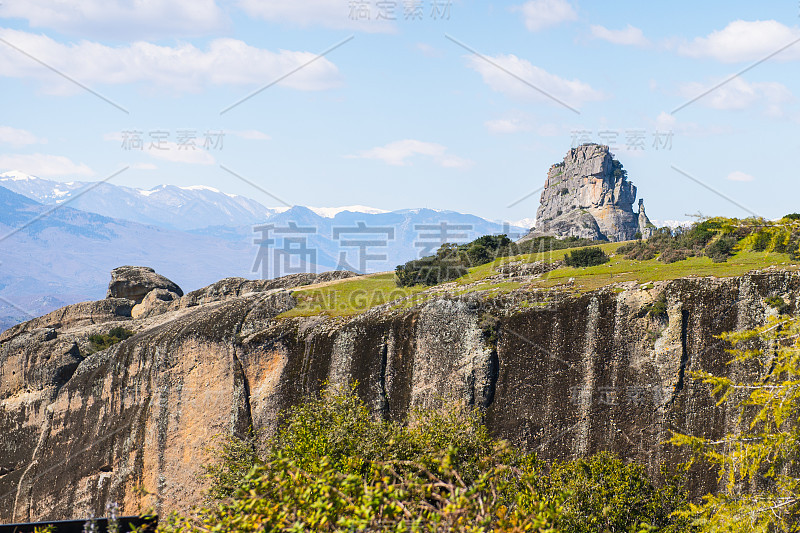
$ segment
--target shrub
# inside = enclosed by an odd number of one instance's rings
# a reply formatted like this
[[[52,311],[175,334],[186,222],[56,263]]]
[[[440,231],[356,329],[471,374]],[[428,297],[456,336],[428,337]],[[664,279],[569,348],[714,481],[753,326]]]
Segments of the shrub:
[[[773,296],[775,297],[770,297],[765,300],[768,305],[773,308],[777,310],[780,315],[789,314],[791,310],[791,306],[786,302],[785,302],[783,298],[779,296]]]
[[[134,332],[125,328],[119,326],[113,328],[106,334],[94,334],[89,336],[89,340],[91,349],[91,353],[104,350],[113,345],[129,338],[134,335]]]
[[[682,487],[683,479],[677,476],[669,477],[663,472],[668,481],[658,488],[647,475],[643,466],[638,464],[625,464],[616,456],[605,451],[588,458],[555,463],[548,474],[546,494],[568,494],[558,520],[559,532],[572,533],[619,531],[631,531],[644,521],[655,530],[688,531],[688,520],[678,521],[671,519],[673,511],[684,508],[687,495]]]
[[[662,293],[659,298],[654,301],[650,304],[645,306],[644,308],[647,312],[647,316],[655,318],[662,318],[667,316],[667,311],[668,309],[667,304],[666,293]]]
[[[207,493],[207,500],[211,502],[228,498],[234,495],[241,486],[244,478],[254,467],[262,463],[256,452],[256,440],[251,429],[246,438],[240,438],[233,436],[217,436],[208,451],[219,458],[218,462],[202,466],[203,476],[212,480],[211,485]]]
[[[395,268],[397,286],[408,286],[420,284],[428,286],[451,281],[467,274],[469,268],[490,262],[499,257],[508,255],[513,242],[505,235],[486,235],[466,244],[460,245],[449,243],[442,244],[435,255],[410,261]]]
[[[767,230],[760,230],[754,237],[752,244],[752,250],[756,252],[761,252],[767,250],[772,240],[772,233]]]
[[[550,470],[532,454],[524,454],[489,435],[479,411],[450,403],[439,409],[415,410],[404,423],[376,420],[355,394],[356,386],[350,389],[331,389],[289,410],[276,436],[268,440],[264,459],[253,458],[251,442],[223,441],[222,463],[207,470],[212,480],[212,500],[192,517],[170,516],[161,523],[160,530],[166,533],[196,533],[212,531],[385,531],[478,532],[630,531],[629,527],[671,526],[669,513],[686,505],[682,493],[672,481],[657,489],[639,465],[624,465],[618,458],[605,454],[586,459],[556,463]]]
[[[533,489],[538,461],[489,436],[478,411],[450,404],[438,410],[414,411],[405,425],[373,419],[366,407],[354,393],[355,388],[348,390],[329,389],[289,411],[276,437],[269,440],[265,459],[251,461],[250,445],[231,447],[231,440],[224,444],[221,464],[208,469],[212,482],[212,495],[216,501],[199,510],[196,519],[172,515],[160,528],[165,532],[234,531],[501,531],[548,531],[553,529],[559,508],[559,499],[541,500]]]
[[[611,259],[598,247],[589,247],[577,249],[569,253],[565,257],[565,262],[568,266],[577,267],[584,267],[600,265],[609,261]]]
[[[721,236],[709,244],[705,249],[705,254],[712,259],[713,262],[725,262],[729,257],[733,255],[733,250],[738,242],[735,236],[730,234],[721,235]]]
[[[659,256],[659,260],[663,262],[668,264],[687,259],[689,255],[688,251],[683,249],[669,248],[662,252]]]

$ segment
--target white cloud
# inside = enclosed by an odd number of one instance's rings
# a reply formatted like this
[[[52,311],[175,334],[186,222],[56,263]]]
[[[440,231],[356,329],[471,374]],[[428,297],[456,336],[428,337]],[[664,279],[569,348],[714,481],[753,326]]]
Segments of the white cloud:
[[[151,163],[137,163],[130,165],[131,170],[132,169],[141,170],[146,170],[148,171],[153,170],[157,170],[157,166]]]
[[[754,180],[753,176],[740,171],[735,171],[731,173],[725,178],[731,181],[745,182],[749,182]]]
[[[42,144],[46,143],[46,139],[41,139],[37,137],[32,133],[28,131],[6,126],[0,126],[0,143],[9,144],[16,148],[33,144]]]
[[[152,148],[144,152],[157,159],[175,163],[209,165],[217,164],[215,158],[206,150],[201,149],[179,148],[178,144],[170,141],[162,143],[163,149],[158,149]]]
[[[141,1],[119,0],[26,0],[22,1],[4,2],[0,6],[0,18],[23,18],[34,28],[51,28],[63,33],[87,38],[138,39],[149,39],[162,37],[193,36],[204,35],[222,29],[228,22],[215,0],[153,0]]]
[[[75,163],[66,157],[46,154],[34,153],[36,154],[0,154],[0,168],[11,169],[18,170],[27,174],[42,177],[83,176],[91,176],[95,174],[88,166],[82,163]]]
[[[800,27],[789,27],[774,20],[758,21],[737,20],[732,22],[722,30],[714,31],[706,37],[699,37],[690,42],[685,42],[678,45],[678,52],[683,55],[696,58],[709,57],[727,63],[759,60],[779,50],[795,40],[800,39]],[[775,60],[800,60],[800,43],[781,52],[775,56]]]
[[[512,118],[510,119],[498,119],[486,121],[485,126],[490,133],[497,134],[507,134],[528,131],[532,128],[520,119],[518,118]]]
[[[542,91],[571,106],[578,106],[587,101],[594,101],[604,99],[604,95],[587,84],[578,80],[567,80],[546,71],[512,54],[502,55],[492,57],[486,56],[495,64],[491,64],[481,57],[473,56],[468,56],[468,65],[482,75],[483,80],[490,88],[514,98],[544,100],[557,103],[538,92]],[[526,84],[508,73],[509,72],[526,81]],[[531,85],[539,89],[534,89]]]
[[[475,162],[447,153],[447,147],[440,144],[409,139],[389,143],[385,145],[360,152],[354,155],[344,156],[350,158],[377,159],[394,166],[405,166],[410,164],[409,159],[419,155],[431,157],[437,165],[447,168],[468,168]]]
[[[779,117],[783,115],[783,104],[793,100],[793,96],[790,90],[782,84],[775,82],[756,82],[750,83],[741,78],[737,77],[697,100],[697,103],[717,110],[741,110],[750,108],[757,105],[763,105],[766,114],[770,116]],[[713,83],[706,85],[695,82],[683,84],[680,88],[680,94],[686,98],[696,98],[717,84]]]
[[[628,24],[626,28],[621,30],[611,30],[599,25],[591,25],[591,32],[594,37],[616,44],[623,45],[645,47],[651,43],[644,35],[641,29]]]
[[[257,130],[240,130],[238,131],[225,131],[224,133],[239,137],[246,140],[271,140],[271,136],[267,134]]]
[[[106,85],[144,82],[175,91],[198,91],[208,85],[264,85],[314,60],[278,84],[298,90],[323,90],[338,86],[340,82],[338,68],[326,58],[318,58],[316,53],[282,50],[275,52],[251,46],[239,40],[226,38],[212,40],[204,51],[186,43],[173,46],[161,46],[145,42],[135,42],[125,46],[113,47],[94,42],[82,41],[76,44],[62,44],[46,36],[0,28],[0,36],[39,60],[87,85]],[[43,90],[53,93],[74,92],[83,90],[8,46],[3,46],[0,50],[0,76],[37,79],[42,82]]]
[[[514,7],[514,10],[522,12],[525,24],[528,30],[533,32],[565,22],[572,21],[577,19],[577,15],[571,4],[565,0],[530,0],[521,6]]]
[[[388,2],[387,6],[394,5],[394,10],[380,9],[376,2],[346,2],[342,0],[304,0],[300,1],[274,0],[238,0],[238,6],[250,16],[274,22],[285,22],[301,27],[320,26],[337,29],[345,29],[369,32],[392,32],[396,30],[389,20],[393,14],[395,19],[402,20],[404,15],[404,4],[400,2]],[[384,17],[379,19],[379,13]]]

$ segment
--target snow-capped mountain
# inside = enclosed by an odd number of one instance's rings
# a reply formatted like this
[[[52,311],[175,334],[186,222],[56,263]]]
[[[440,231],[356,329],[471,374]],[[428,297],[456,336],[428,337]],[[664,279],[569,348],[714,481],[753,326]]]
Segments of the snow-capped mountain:
[[[150,224],[172,229],[186,230],[212,226],[234,226],[257,223],[276,212],[251,199],[242,196],[224,193],[212,187],[202,186],[179,187],[172,185],[162,185],[146,190],[100,182],[59,182],[27,175],[13,170],[0,175],[0,186],[44,204],[68,203],[72,207],[84,211],[145,224]]]
[[[529,228],[511,226],[456,212],[422,208],[391,211],[364,206],[267,208],[256,201],[203,186],[179,187],[167,184],[145,190],[103,183],[55,182],[12,171],[0,175],[0,331],[18,322],[77,301],[103,298],[111,269],[124,264],[151,266],[189,291],[226,277],[275,277],[297,271],[275,266],[288,254],[294,257],[299,238],[307,255],[301,258],[305,271],[316,272],[338,269],[371,272],[392,270],[399,264],[434,252],[443,242],[466,242],[487,234],[506,233],[518,239]],[[269,246],[259,246],[257,242],[269,242]]]
[[[30,319],[71,303],[104,297],[111,269],[124,264],[146,265],[175,280],[186,290],[192,290],[228,276],[251,276],[254,255],[251,242],[240,242],[145,225],[85,212],[65,206],[56,210],[0,186],[0,306],[0,330],[20,321]]]
[[[272,215],[284,212],[290,207],[267,207],[255,200],[238,195],[226,193],[212,187],[203,185],[186,186],[160,185],[148,190],[97,182],[60,182],[41,178],[16,171],[11,171],[0,174],[0,186],[44,204],[55,204],[68,202],[71,207],[96,214],[174,229],[191,230],[214,226],[240,226],[262,222]],[[324,218],[332,218],[345,211],[373,214],[387,213],[386,210],[360,205],[336,207],[309,207],[309,209]]]

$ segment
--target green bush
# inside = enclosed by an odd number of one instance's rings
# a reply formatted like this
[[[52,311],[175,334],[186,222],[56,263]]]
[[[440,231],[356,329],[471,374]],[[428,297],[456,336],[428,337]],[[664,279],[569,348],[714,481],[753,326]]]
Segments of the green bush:
[[[88,339],[90,343],[92,353],[95,352],[104,350],[113,345],[129,338],[134,335],[134,332],[125,328],[119,326],[114,328],[113,328],[106,334],[98,334],[90,335]]]
[[[754,237],[752,245],[752,250],[756,252],[761,252],[767,250],[772,241],[772,232],[765,230],[760,230]]]
[[[605,532],[625,532],[635,530],[643,521],[658,531],[688,531],[688,521],[675,520],[670,516],[675,510],[684,508],[687,496],[682,477],[663,475],[668,479],[658,488],[648,476],[643,466],[638,464],[625,464],[616,456],[605,451],[588,458],[562,462],[554,464],[545,480],[545,494],[567,494],[558,521],[559,531],[566,533]]]
[[[663,262],[668,264],[687,259],[690,253],[688,250],[683,249],[671,248],[666,248],[659,256],[659,260]]]
[[[765,300],[768,305],[773,308],[777,310],[780,315],[791,313],[791,307],[782,297],[778,296],[773,296],[775,297],[770,297]]]
[[[238,531],[493,531],[552,531],[559,511],[559,499],[538,500],[533,488],[538,462],[535,457],[522,454],[489,436],[478,411],[451,404],[437,410],[413,411],[404,425],[375,419],[352,391],[332,389],[289,410],[277,435],[268,441],[264,458],[253,458],[251,444],[231,439],[222,442],[221,463],[205,469],[211,479],[210,495],[215,501],[198,510],[197,517],[170,516],[160,527],[163,532]]]
[[[738,243],[738,239],[732,234],[721,235],[721,236],[709,244],[705,249],[705,254],[712,259],[713,262],[724,262],[733,255],[733,251]]]
[[[668,308],[667,304],[666,293],[662,293],[657,299],[650,304],[645,306],[644,309],[649,317],[658,318],[662,318],[667,316],[668,312]]]
[[[402,287],[420,284],[429,286],[451,281],[467,274],[469,267],[485,264],[507,254],[512,242],[506,235],[486,235],[466,244],[460,245],[449,243],[442,244],[435,255],[407,262],[402,265],[397,266],[395,271],[397,284]]]
[[[349,390],[331,389],[289,410],[276,436],[266,441],[263,458],[254,456],[255,442],[230,438],[219,444],[221,462],[205,470],[211,479],[210,502],[190,517],[173,515],[162,521],[159,530],[170,533],[221,531],[424,531],[485,532],[628,531],[632,528],[669,531],[679,523],[671,521],[669,513],[685,506],[684,494],[673,479],[658,488],[638,465],[626,465],[608,454],[546,466],[532,454],[525,454],[491,437],[483,423],[480,411],[449,403],[438,409],[416,410],[402,423],[377,420],[355,394],[355,387]]]
[[[565,262],[568,266],[577,267],[586,267],[599,265],[607,262],[611,259],[598,247],[589,247],[577,249],[569,253],[565,257]]]

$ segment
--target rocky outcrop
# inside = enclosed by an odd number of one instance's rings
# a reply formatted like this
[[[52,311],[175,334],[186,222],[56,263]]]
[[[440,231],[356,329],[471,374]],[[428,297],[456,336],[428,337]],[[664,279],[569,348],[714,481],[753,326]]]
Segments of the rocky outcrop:
[[[627,178],[627,173],[605,145],[587,144],[570,150],[562,162],[554,165],[549,170],[537,213],[536,228],[522,240],[540,236],[575,237],[597,240],[622,241],[632,239],[640,229],[640,218],[646,219],[645,228],[649,222],[640,203],[640,214],[633,213],[632,205],[636,197],[637,189]]]
[[[453,398],[483,408],[490,431],[548,459],[572,457],[608,449],[645,463],[654,473],[662,461],[673,464],[684,458],[680,451],[663,444],[672,428],[708,436],[720,435],[737,420],[715,404],[705,387],[687,378],[687,371],[703,369],[718,373],[737,371],[716,333],[762,324],[774,312],[765,299],[781,295],[797,313],[800,273],[775,270],[728,278],[689,278],[643,285],[629,282],[579,294],[569,289],[519,290],[495,297],[490,293],[457,295],[438,288],[419,304],[378,306],[351,317],[305,316],[290,318],[280,315],[298,304],[291,290],[229,280],[202,290],[190,306],[173,300],[170,310],[134,319],[107,309],[88,320],[69,310],[76,320],[36,319],[0,336],[0,522],[79,517],[102,513],[109,501],[119,502],[123,513],[182,511],[202,500],[200,465],[214,459],[206,448],[215,434],[241,433],[251,427],[260,435],[272,435],[285,409],[319,390],[327,380],[334,384],[354,383],[375,416],[400,420],[413,408]],[[136,335],[103,351],[89,354],[87,337],[122,324]],[[691,477],[695,493],[713,486],[717,477],[707,471]],[[544,266],[535,264],[529,269],[514,264],[503,276],[538,273]],[[668,312],[661,317],[648,314],[649,305],[664,298]]]
[[[125,298],[140,303],[149,292],[155,289],[162,289],[175,294],[179,297],[183,296],[183,292],[179,286],[165,277],[156,273],[151,267],[133,266],[124,266],[113,269],[107,293],[107,298]]]

